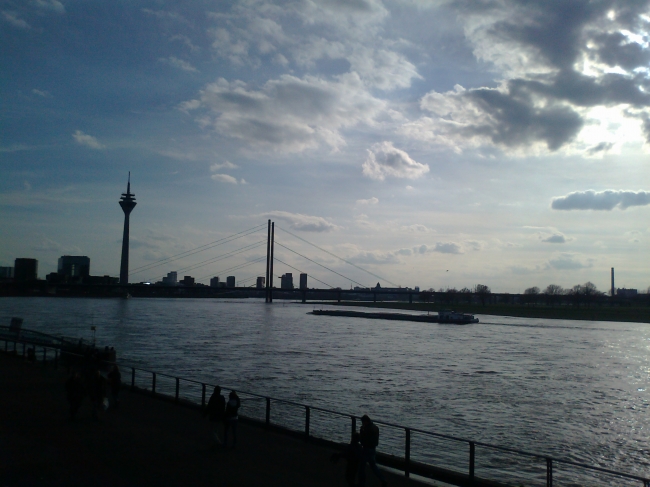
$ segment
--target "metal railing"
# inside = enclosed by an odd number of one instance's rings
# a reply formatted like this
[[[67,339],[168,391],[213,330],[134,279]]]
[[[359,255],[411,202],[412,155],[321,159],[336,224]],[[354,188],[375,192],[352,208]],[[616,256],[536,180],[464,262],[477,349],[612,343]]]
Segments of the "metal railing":
[[[604,474],[608,476],[642,483],[643,487],[650,487],[650,478],[626,473],[542,454],[529,452],[410,427],[379,420],[372,420],[375,424],[401,431],[404,442],[402,457],[397,457],[397,468],[403,471],[408,478],[412,473],[427,477],[426,468],[454,473],[465,482],[481,481],[476,474],[477,457],[476,448],[480,447],[490,451],[523,457],[537,461],[545,471],[545,486],[550,487],[554,486],[554,472],[562,466],[589,472],[595,475]],[[277,426],[302,434],[305,439],[320,438],[329,441],[344,441],[347,435],[340,430],[337,438],[331,438],[337,434],[329,428],[330,439],[313,435],[312,418],[314,412],[348,420],[350,434],[356,431],[359,416],[260,394],[243,391],[237,389],[238,393],[248,399],[260,401],[263,407],[257,416],[241,416],[253,419],[260,420],[266,427]],[[145,389],[149,386],[151,394],[172,399],[177,402],[189,401],[204,408],[206,406],[207,388],[216,386],[209,383],[158,372],[120,363],[115,363],[123,369],[130,369],[130,389]],[[443,469],[432,465],[413,461],[412,456],[413,439],[415,434],[428,438],[466,444],[465,456],[466,466],[465,473]],[[8,345],[13,342],[13,352],[19,352],[17,344],[22,344],[22,355],[26,358],[27,344],[42,349],[42,364],[47,365],[48,356],[47,349],[53,350],[53,363],[56,369],[63,355],[81,357],[81,355],[22,340],[16,341],[0,337],[5,342],[4,351],[10,351]],[[286,413],[290,407],[302,411],[304,428],[297,429],[279,421],[271,422],[272,403],[277,403]],[[190,392],[182,395],[181,384],[186,384]],[[388,456],[379,454],[378,463],[383,464]],[[517,478],[518,486],[521,481],[530,481],[530,478]],[[145,373],[144,388],[139,377]],[[33,359],[38,360],[38,353],[34,353]],[[161,379],[169,380],[167,384],[161,383]],[[234,388],[222,386],[226,390],[234,390]],[[167,391],[161,392],[161,386]]]

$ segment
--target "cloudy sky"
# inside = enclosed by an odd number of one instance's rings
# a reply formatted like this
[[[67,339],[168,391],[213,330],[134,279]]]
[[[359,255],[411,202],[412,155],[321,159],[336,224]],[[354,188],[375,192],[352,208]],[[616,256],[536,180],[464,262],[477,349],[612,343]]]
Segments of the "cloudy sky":
[[[650,37],[650,2],[637,0],[396,0],[176,1],[104,2],[73,0],[9,0],[0,2],[0,118],[0,265],[11,265],[16,257],[37,257],[41,277],[54,270],[62,254],[89,255],[92,275],[119,275],[123,215],[117,202],[126,185],[128,170],[138,205],[131,215],[131,270],[212,243],[207,250],[132,274],[131,281],[156,279],[172,269],[202,279],[233,274],[242,282],[264,273],[266,220],[276,221],[276,273],[305,271],[329,285],[346,288],[355,283],[446,288],[485,284],[499,292],[520,292],[528,287],[593,282],[602,290],[608,289],[610,268],[615,266],[618,286],[645,289],[650,285]]]

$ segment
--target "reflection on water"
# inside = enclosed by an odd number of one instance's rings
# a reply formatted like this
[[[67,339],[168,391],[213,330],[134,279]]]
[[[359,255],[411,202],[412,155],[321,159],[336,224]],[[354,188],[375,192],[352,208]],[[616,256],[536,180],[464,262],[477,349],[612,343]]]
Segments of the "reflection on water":
[[[648,392],[650,333],[644,324],[551,320],[480,316],[481,324],[457,326],[308,315],[311,305],[278,302],[268,305],[257,300],[102,299],[4,298],[0,300],[0,323],[8,323],[11,316],[23,316],[25,328],[76,337],[91,338],[90,325],[97,326],[97,344],[117,347],[119,359],[163,372],[355,414],[365,413],[387,421],[524,450],[548,454],[641,475],[650,475],[648,455]],[[466,451],[455,453],[444,445],[426,445],[426,439],[413,438],[424,445],[416,453],[430,458],[458,455],[466,465]],[[488,451],[477,460],[477,469],[493,469]],[[404,439],[397,437],[385,447],[400,455]],[[517,469],[539,470],[539,465],[519,465]],[[348,424],[335,426],[346,432]],[[386,431],[382,435],[386,440],[393,434]]]

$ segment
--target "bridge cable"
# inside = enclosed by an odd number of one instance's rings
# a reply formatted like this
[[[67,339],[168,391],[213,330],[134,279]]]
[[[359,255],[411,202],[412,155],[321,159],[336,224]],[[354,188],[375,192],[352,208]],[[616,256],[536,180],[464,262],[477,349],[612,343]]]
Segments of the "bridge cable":
[[[139,273],[169,262],[201,252],[222,244],[232,241],[260,230],[263,227],[267,224],[262,224],[232,235],[222,238],[201,246],[174,255],[136,268],[130,271],[129,274],[134,274]]]
[[[238,249],[220,255],[195,264],[190,265],[186,267],[178,269],[176,272],[184,272],[208,265],[222,259],[233,256],[246,251],[254,248],[259,247],[266,243],[266,239],[252,244],[247,245]]]
[[[309,244],[330,255],[336,258],[341,260],[346,263],[379,279],[389,283],[396,287],[400,286],[380,276],[358,266],[353,263],[326,250],[282,228],[278,226],[275,227],[295,237],[304,242]]]
[[[347,280],[348,280],[365,288],[366,286],[362,284],[331,269],[326,266],[315,261],[289,248],[283,245],[276,241],[274,243],[310,261],[311,262],[316,264],[342,277]]]

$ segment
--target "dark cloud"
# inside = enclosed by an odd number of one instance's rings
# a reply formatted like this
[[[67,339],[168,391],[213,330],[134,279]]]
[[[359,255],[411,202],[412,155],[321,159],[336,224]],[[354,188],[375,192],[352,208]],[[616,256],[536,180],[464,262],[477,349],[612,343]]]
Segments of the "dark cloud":
[[[553,106],[546,108],[536,108],[530,97],[521,92],[518,94],[511,90],[505,93],[495,89],[479,89],[467,92],[466,96],[470,98],[486,112],[491,115],[486,124],[470,126],[464,130],[471,135],[481,135],[489,137],[494,144],[510,147],[526,145],[536,141],[544,141],[550,150],[556,150],[576,136],[582,127],[583,122],[580,116],[574,111],[567,107]]]
[[[591,210],[610,211],[616,207],[622,210],[632,206],[643,206],[650,205],[650,192],[643,191],[633,192],[635,191],[609,190],[598,192],[590,190],[582,192],[573,192],[565,196],[554,198],[552,202],[551,207],[556,210]]]
[[[606,142],[602,142],[586,150],[587,155],[594,155],[600,152],[605,152],[612,148],[614,144]]]
[[[434,247],[433,251],[442,253],[455,254],[461,254],[462,252],[461,248],[458,244],[451,242],[447,243],[439,242]]]
[[[558,234],[556,234],[542,239],[542,242],[551,243],[566,243],[566,239],[564,235]]]
[[[647,32],[650,26],[646,18],[650,0],[573,0],[551,1],[516,0],[491,1],[487,0],[454,4],[469,27],[467,31],[477,55],[503,69],[505,79],[498,89],[484,87],[445,93],[447,114],[439,113],[431,102],[440,102],[440,98],[424,97],[422,107],[440,115],[442,121],[433,128],[433,132],[511,148],[525,147],[542,142],[553,152],[574,140],[585,123],[578,109],[604,106],[629,105],[628,115],[642,120],[647,139],[650,143],[650,124],[646,112],[650,105],[650,78],[646,69],[650,61]],[[605,145],[595,148],[596,152],[605,149]]]

